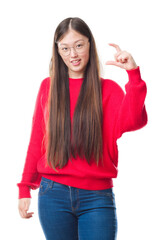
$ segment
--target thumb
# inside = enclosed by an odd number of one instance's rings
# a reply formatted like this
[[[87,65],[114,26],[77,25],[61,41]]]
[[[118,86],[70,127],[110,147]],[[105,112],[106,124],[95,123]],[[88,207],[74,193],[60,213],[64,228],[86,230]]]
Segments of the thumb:
[[[104,64],[109,65],[115,65],[117,63],[114,61],[108,61]]]
[[[123,68],[123,64],[119,63],[121,62],[112,61],[108,61],[104,64],[108,65],[112,65],[117,66]]]

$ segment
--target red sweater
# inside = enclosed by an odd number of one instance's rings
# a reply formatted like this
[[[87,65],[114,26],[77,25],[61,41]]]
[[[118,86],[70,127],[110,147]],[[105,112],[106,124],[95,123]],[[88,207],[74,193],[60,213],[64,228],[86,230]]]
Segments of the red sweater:
[[[31,133],[28,149],[21,182],[16,185],[19,187],[19,198],[31,198],[30,189],[37,189],[40,184],[42,176],[57,182],[74,187],[89,190],[100,190],[113,187],[113,183],[112,178],[117,178],[118,168],[118,158],[117,139],[121,137],[124,132],[133,131],[142,128],[147,122],[147,115],[144,103],[147,91],[145,82],[141,78],[139,66],[138,68],[131,70],[127,70],[129,81],[125,86],[126,94],[118,84],[111,80],[106,79],[102,79],[102,94],[103,116],[103,157],[104,165],[100,163],[98,167],[93,160],[89,165],[86,160],[78,158],[69,160],[66,166],[61,169],[57,168],[58,172],[49,167],[45,167],[46,158],[45,155],[45,151],[41,150],[42,138],[43,140],[45,125],[44,114],[45,104],[48,97],[50,82],[50,78],[44,79],[41,83],[37,98],[33,117]],[[79,94],[83,78],[75,79],[69,78],[70,100],[70,115],[72,120],[75,107]]]

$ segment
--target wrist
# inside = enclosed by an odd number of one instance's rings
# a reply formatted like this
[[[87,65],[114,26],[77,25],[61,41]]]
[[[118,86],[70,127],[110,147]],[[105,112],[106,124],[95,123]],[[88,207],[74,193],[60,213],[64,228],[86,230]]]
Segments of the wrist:
[[[127,70],[126,69],[129,78],[129,82],[135,83],[139,83],[137,82],[141,81],[141,75],[139,66],[136,67],[138,68]]]
[[[134,64],[127,69],[125,69],[129,71],[132,70],[137,69],[139,67],[135,64]]]
[[[25,185],[21,185],[23,186],[19,186],[19,196],[18,197],[19,199],[24,198],[31,198],[30,190],[29,186]]]

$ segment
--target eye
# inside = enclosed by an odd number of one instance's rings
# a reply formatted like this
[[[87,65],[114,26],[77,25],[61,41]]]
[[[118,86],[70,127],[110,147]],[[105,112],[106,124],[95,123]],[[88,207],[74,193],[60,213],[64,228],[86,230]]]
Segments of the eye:
[[[63,47],[62,50],[63,51],[65,52],[69,50],[68,49],[67,47]]]
[[[76,48],[82,48],[84,46],[82,45],[84,44],[80,43],[76,45]]]

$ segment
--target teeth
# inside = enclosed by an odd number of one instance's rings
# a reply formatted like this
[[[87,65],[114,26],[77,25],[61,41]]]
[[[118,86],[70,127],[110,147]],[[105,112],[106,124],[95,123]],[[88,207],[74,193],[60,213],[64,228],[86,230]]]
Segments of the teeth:
[[[76,63],[80,60],[75,60],[71,62]]]

